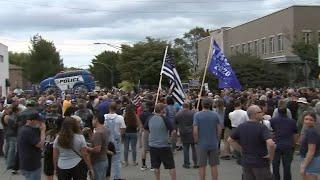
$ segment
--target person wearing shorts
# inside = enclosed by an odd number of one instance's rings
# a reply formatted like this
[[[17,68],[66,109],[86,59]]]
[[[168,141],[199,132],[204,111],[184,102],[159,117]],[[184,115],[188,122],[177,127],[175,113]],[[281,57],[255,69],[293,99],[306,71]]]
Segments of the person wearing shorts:
[[[221,131],[221,126],[219,123],[219,118],[216,112],[209,110],[212,106],[212,100],[208,98],[202,100],[202,111],[198,112],[194,115],[193,130],[193,134],[195,143],[198,144],[197,151],[198,149],[198,155],[199,175],[199,180],[205,180],[206,171],[206,167],[209,162],[211,169],[211,175],[213,180],[218,180],[218,174],[217,165],[219,165],[218,145],[220,137]]]
[[[303,122],[306,129],[302,138],[300,149],[300,154],[303,159],[303,160],[300,167],[300,173],[302,177],[302,179],[307,180],[315,180],[320,174],[320,132],[315,128],[316,120],[317,122],[317,117],[315,113],[313,112],[304,112],[303,116],[302,117]]]
[[[169,138],[168,131],[170,131],[173,138],[176,134],[176,132],[173,128],[171,123],[164,117],[165,113],[165,104],[160,103],[155,106],[155,115],[151,117],[145,125],[145,130],[149,131],[149,142],[151,161],[151,165],[155,170],[155,174],[156,180],[160,180],[160,167],[162,162],[165,169],[170,169],[171,180],[176,180],[176,173],[174,160],[170,145],[168,141]]]

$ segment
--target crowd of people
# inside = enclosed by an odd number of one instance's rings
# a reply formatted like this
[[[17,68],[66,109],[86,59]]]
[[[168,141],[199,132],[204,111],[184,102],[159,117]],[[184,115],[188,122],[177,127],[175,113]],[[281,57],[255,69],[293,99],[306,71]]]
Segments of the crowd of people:
[[[84,180],[88,178],[97,180],[112,179],[116,180],[123,179],[120,172],[125,170],[125,166],[135,166],[142,171],[149,169],[155,172],[155,179],[160,180],[160,166],[170,170],[171,180],[177,179],[175,159],[176,151],[183,150],[183,168],[188,169],[192,168],[199,169],[199,180],[206,180],[206,166],[210,165],[211,179],[218,179],[218,167],[221,160],[227,161],[233,159],[242,167],[241,179],[248,180],[291,180],[291,165],[295,154],[299,154],[301,158],[300,175],[303,180],[317,180],[320,174],[320,90],[316,88],[260,89],[237,91],[229,89],[213,92],[205,92],[199,97],[196,92],[190,92],[182,105],[175,102],[173,97],[162,92],[156,101],[156,92],[141,89],[138,95],[121,91],[110,91],[90,92],[86,94],[67,94],[63,97],[50,93],[37,96],[31,96],[12,94],[0,100],[0,155],[4,157],[6,168],[14,174],[19,172],[28,180],[40,180],[43,172],[46,179],[51,180],[56,176],[60,180]],[[282,179],[279,171],[281,161],[283,168]],[[140,151],[141,159],[137,159],[137,151]],[[129,152],[133,156],[129,162]],[[192,165],[190,158],[190,148],[192,156]]]

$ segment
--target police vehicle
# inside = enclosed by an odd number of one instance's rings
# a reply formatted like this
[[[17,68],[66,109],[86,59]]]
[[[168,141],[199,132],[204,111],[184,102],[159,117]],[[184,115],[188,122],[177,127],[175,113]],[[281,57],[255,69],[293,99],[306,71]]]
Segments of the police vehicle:
[[[54,77],[50,77],[40,82],[40,92],[43,92],[49,90],[59,90],[61,91],[72,90],[75,92],[84,92],[93,91],[95,88],[95,83],[93,75],[88,71],[86,70],[79,70],[77,71],[61,72],[57,74]]]

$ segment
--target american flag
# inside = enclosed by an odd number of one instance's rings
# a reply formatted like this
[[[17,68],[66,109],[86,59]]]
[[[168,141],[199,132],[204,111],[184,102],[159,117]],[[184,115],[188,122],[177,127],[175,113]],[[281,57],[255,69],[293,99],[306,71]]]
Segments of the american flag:
[[[139,94],[138,94],[132,99],[132,103],[136,106],[139,106],[141,103],[141,98]]]
[[[170,92],[171,92],[173,97],[176,101],[178,103],[181,105],[183,104],[185,97],[185,96],[180,78],[178,73],[176,69],[172,59],[170,56],[171,55],[166,54],[165,61],[162,68],[161,73],[162,74],[166,75],[169,79],[170,87]]]

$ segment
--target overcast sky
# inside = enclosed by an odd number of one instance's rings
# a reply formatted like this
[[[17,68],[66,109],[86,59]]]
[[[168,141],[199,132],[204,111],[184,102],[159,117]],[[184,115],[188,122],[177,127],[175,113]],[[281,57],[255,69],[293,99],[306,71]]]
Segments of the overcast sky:
[[[111,44],[118,45],[125,43],[131,44],[143,40],[147,36],[168,40],[172,40],[177,37],[182,37],[183,33],[197,26],[207,29],[213,29],[226,26],[234,26],[254,19],[293,5],[320,5],[320,0],[88,0],[49,0],[51,1],[31,0],[27,1],[21,0],[0,0],[0,42],[8,46],[10,51],[23,52],[28,51],[30,37],[38,33],[46,39],[54,42],[64,61],[64,64],[69,67],[87,67],[90,63],[92,58],[105,49],[116,50],[105,45],[93,45],[94,42],[106,42]]]

